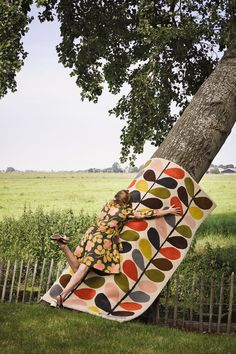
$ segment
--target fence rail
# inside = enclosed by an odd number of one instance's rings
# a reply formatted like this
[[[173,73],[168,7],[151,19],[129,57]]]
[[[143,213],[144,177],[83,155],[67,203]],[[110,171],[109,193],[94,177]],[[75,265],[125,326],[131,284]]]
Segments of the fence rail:
[[[219,274],[212,274],[210,279],[206,279],[205,275],[195,273],[190,276],[186,280],[186,276],[180,272],[176,271],[174,275],[168,282],[166,286],[161,293],[145,313],[141,316],[145,321],[153,323],[159,323],[170,326],[210,333],[214,332],[219,333],[236,333],[236,280],[234,272],[229,275],[221,274],[219,279]],[[42,259],[44,260],[12,261],[0,261],[0,301],[11,303],[31,303],[38,302],[40,298],[50,287],[57,278],[66,265],[66,261],[59,261],[57,262],[53,259]]]

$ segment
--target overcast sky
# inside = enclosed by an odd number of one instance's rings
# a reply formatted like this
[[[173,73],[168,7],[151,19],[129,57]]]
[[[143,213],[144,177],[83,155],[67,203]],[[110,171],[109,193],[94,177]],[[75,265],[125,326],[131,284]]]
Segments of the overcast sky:
[[[59,27],[58,22],[48,23],[40,23],[36,16],[35,8],[32,13],[35,17],[28,32],[24,38],[24,48],[29,54],[22,69],[17,75],[18,91],[14,93],[8,93],[0,102],[0,129],[1,133],[0,146],[1,153],[0,168],[4,170],[10,166],[20,170],[32,169],[36,170],[72,170],[85,169],[91,167],[103,168],[111,166],[115,160],[119,162],[120,144],[120,134],[124,123],[114,116],[108,116],[108,110],[114,107],[123,93],[127,93],[128,87],[116,96],[109,93],[104,83],[105,91],[96,104],[86,100],[82,102],[80,96],[80,89],[75,83],[75,77],[69,77],[69,70],[59,63],[55,47],[60,42]],[[231,163],[236,164],[236,125],[227,140],[212,163],[218,164],[222,163],[226,164]],[[138,156],[135,165],[140,166],[152,155],[156,148],[147,142],[144,153]]]

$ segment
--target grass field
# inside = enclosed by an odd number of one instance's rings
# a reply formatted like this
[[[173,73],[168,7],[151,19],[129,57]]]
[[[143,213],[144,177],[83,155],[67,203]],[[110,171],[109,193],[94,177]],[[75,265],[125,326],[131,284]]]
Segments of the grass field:
[[[0,173],[0,219],[5,215],[19,216],[22,212],[25,204],[33,209],[42,204],[46,210],[54,208],[72,208],[77,214],[82,207],[88,212],[99,212],[106,200],[112,198],[115,193],[120,189],[126,188],[136,174],[114,173],[69,173],[51,172],[31,173],[16,172],[12,173]],[[225,214],[236,213],[236,208],[235,204],[236,196],[236,175],[205,175],[199,183],[206,193],[217,203],[218,207],[213,211],[212,215],[217,214]]]
[[[56,209],[71,208],[77,215],[81,208],[92,213],[99,212],[106,200],[112,198],[116,191],[120,189],[126,188],[134,176],[134,174],[113,173],[61,173],[57,172],[51,173],[27,173],[16,172],[12,173],[4,173],[0,174],[0,219],[5,215],[19,216],[22,212],[25,204],[33,210],[40,204],[47,210],[55,208]]]
[[[157,325],[146,324],[139,321],[132,322],[120,323],[82,313],[75,312],[65,309],[54,309],[36,304],[29,305],[17,304],[0,304],[0,346],[5,354],[19,354],[23,353],[40,354],[49,353],[62,354],[80,354],[95,353],[99,354],[124,353],[136,354],[140,353],[151,354],[219,354],[234,354],[236,346],[236,335],[213,335],[185,332],[179,330]]]

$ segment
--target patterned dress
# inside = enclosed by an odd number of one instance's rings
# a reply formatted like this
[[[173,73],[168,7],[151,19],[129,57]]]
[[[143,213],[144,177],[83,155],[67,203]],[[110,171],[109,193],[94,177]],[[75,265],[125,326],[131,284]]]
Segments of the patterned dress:
[[[158,211],[154,210],[142,211],[136,211],[127,204],[120,206],[119,204],[107,202],[102,209],[98,219],[84,234],[74,252],[74,254],[77,258],[80,264],[83,263],[90,267],[94,268],[99,271],[107,273],[120,273],[120,251],[122,251],[122,246],[119,234],[123,227],[125,222],[126,222],[130,219],[144,218],[156,216]]]

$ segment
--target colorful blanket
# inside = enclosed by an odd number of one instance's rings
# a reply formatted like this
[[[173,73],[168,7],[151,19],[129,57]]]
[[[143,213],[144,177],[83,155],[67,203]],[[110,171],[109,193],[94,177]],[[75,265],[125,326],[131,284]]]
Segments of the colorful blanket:
[[[131,220],[126,223],[120,235],[122,242],[123,250],[121,254],[121,267],[122,271],[118,274],[107,274],[94,270],[90,271],[84,279],[64,301],[64,307],[85,312],[120,322],[129,321],[141,315],[153,303],[184,258],[189,249],[196,231],[205,218],[217,207],[216,203],[208,196],[187,171],[174,162],[161,158],[154,158],[147,161],[143,168],[132,181],[127,188],[131,192],[133,203],[133,208],[137,210],[158,209],[164,209],[173,204],[181,208],[181,215],[168,215],[151,219]],[[49,303],[60,293],[69,281],[73,273],[71,267],[67,264],[59,277],[41,299]]]

